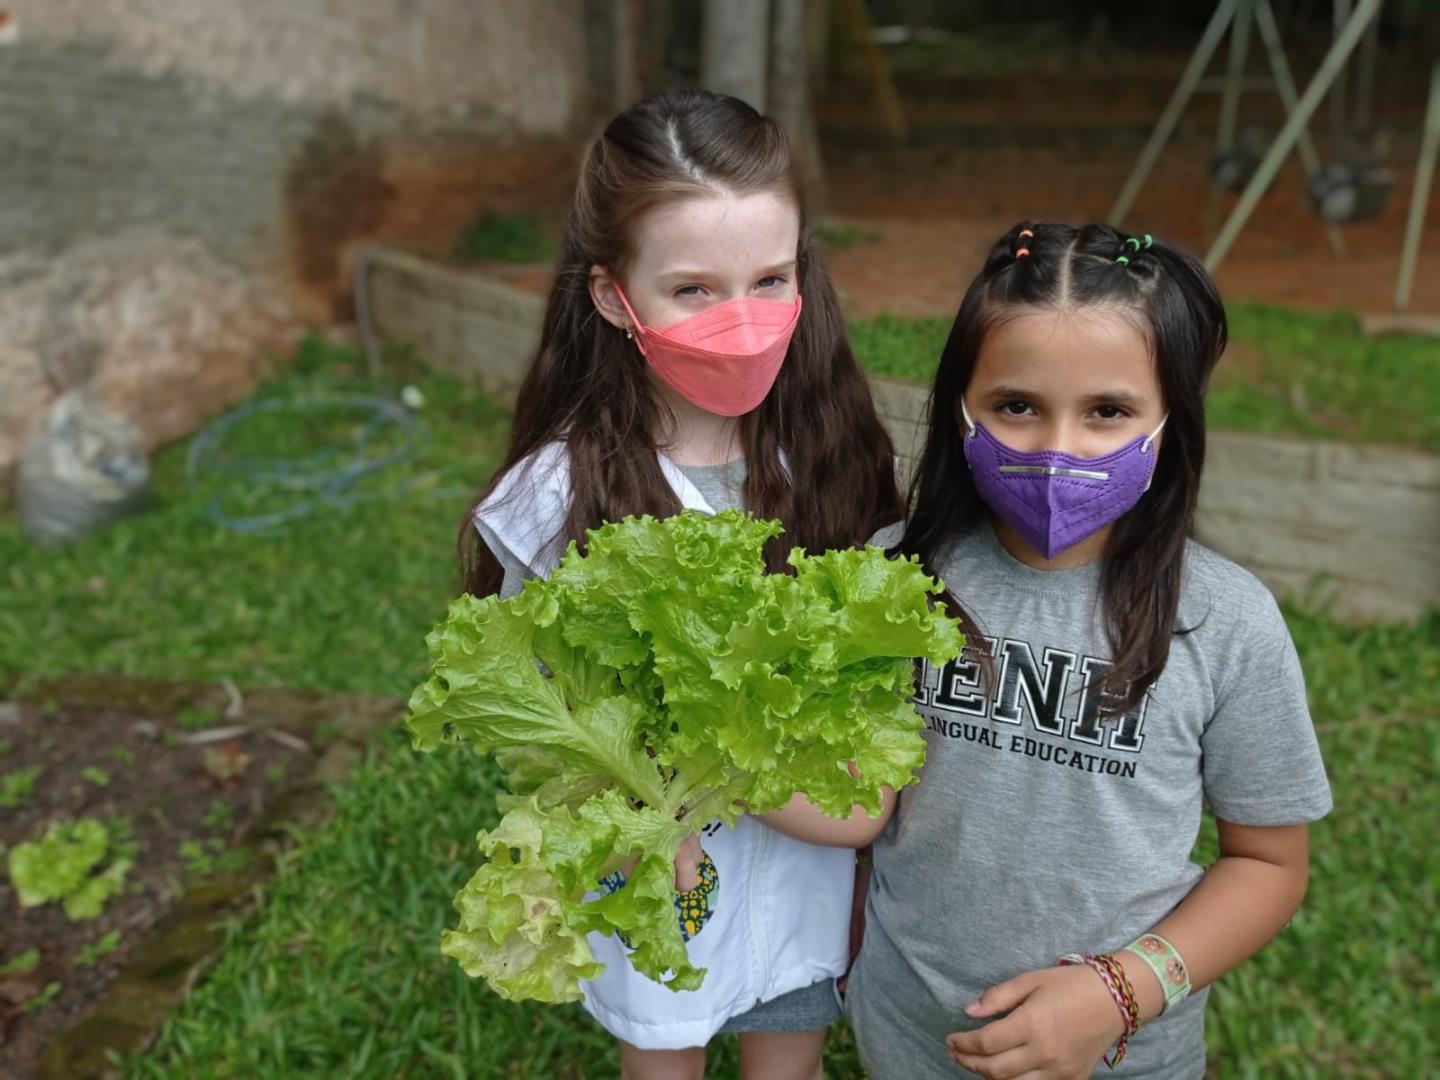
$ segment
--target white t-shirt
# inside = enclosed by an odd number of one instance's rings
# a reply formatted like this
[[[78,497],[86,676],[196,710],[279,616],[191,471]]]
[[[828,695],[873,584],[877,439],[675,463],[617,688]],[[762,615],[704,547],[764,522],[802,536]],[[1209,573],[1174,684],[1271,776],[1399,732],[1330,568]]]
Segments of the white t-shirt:
[[[809,844],[777,832],[748,816],[733,829],[712,821],[700,839],[717,867],[718,884],[710,899],[712,918],[687,946],[693,963],[709,969],[699,990],[674,992],[635,971],[627,961],[627,951],[617,938],[591,933],[587,943],[606,969],[598,979],[583,984],[585,1008],[612,1034],[643,1049],[675,1049],[706,1044],[728,1019],[783,994],[840,976],[848,965],[848,933],[853,883],[854,851]],[[558,564],[567,546],[561,535],[570,497],[569,459],[566,444],[555,441],[516,465],[474,515],[477,531],[512,575],[517,564],[531,575],[546,575]],[[662,454],[660,466],[683,507],[711,514],[729,507],[712,505],[678,465]]]

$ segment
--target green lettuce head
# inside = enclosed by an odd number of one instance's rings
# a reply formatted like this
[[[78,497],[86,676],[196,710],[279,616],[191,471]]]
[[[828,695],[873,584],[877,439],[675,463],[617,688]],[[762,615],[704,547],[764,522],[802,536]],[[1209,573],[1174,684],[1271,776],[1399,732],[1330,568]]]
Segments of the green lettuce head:
[[[589,932],[624,934],[635,969],[675,990],[696,989],[706,973],[690,964],[673,909],[673,857],[681,842],[716,818],[733,825],[741,813],[777,810],[799,791],[829,816],[848,817],[857,805],[877,815],[885,788],[905,787],[924,760],[923,726],[911,702],[916,656],[943,664],[964,646],[956,623],[932,597],[941,590],[914,559],[889,559],[877,548],[789,555],[793,574],[766,574],[761,548],[782,526],[729,510],[714,516],[688,512],[667,519],[631,518],[590,532],[584,556],[574,546],[548,580],[531,580],[511,599],[460,597],[430,636],[431,675],[411,696],[408,724],[417,749],[461,741],[495,757],[507,776],[501,824],[477,838],[485,862],[455,898],[460,924],[443,935],[442,950],[505,997],[557,1002],[580,999],[580,982],[602,971],[585,940]],[[597,878],[633,860],[625,888],[597,897]]]

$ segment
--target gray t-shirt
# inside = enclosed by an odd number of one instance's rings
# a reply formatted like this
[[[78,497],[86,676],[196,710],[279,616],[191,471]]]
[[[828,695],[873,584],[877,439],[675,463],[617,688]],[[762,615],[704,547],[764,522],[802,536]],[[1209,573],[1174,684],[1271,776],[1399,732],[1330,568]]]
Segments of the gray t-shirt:
[[[1065,571],[1038,571],[1011,557],[986,523],[952,544],[936,561],[939,575],[976,620],[995,658],[996,693],[986,692],[978,665],[963,657],[937,670],[927,664],[917,705],[925,721],[928,755],[919,783],[903,790],[894,817],[876,843],[864,943],[850,983],[846,1007],[872,1078],[918,1080],[963,1076],[942,1043],[947,1033],[977,1026],[962,1011],[984,988],[1029,970],[1052,966],[1065,952],[1113,952],[1158,923],[1192,890],[1203,870],[1189,859],[1206,801],[1219,818],[1246,825],[1294,824],[1324,817],[1333,803],[1308,711],[1299,660],[1275,599],[1253,575],[1196,543],[1187,548],[1179,621],[1166,667],[1142,704],[1123,718],[1097,719],[1090,684],[1107,668],[1109,653],[1099,602],[1100,563]],[[1187,1080],[1204,1076],[1203,991],[1139,1030],[1115,1076]],[[892,545],[899,531],[886,530],[871,542]]]
[[[724,464],[712,466],[677,466],[700,492],[714,511],[718,512],[729,509],[743,509],[744,485],[747,478],[746,460],[741,457]],[[527,579],[535,576],[534,572],[502,544],[494,553],[503,570],[503,577],[499,593],[500,599],[506,599],[518,593]]]

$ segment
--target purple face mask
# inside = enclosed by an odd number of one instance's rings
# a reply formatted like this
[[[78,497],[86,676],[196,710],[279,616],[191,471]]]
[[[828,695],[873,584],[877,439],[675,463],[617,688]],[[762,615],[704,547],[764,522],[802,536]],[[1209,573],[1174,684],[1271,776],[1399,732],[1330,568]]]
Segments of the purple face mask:
[[[964,452],[979,493],[988,506],[1048,560],[1118,519],[1136,504],[1150,485],[1156,460],[1153,445],[1169,414],[1150,435],[1138,437],[1110,454],[1088,459],[1059,451],[1021,452],[1007,446],[971,419],[962,399],[960,407],[969,431],[964,441]]]

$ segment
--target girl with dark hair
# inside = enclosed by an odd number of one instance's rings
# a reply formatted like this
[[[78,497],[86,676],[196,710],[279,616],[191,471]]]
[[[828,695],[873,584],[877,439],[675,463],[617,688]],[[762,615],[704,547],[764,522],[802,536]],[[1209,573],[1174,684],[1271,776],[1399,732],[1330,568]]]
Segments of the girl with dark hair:
[[[584,549],[587,530],[627,516],[741,508],[783,521],[788,531],[765,549],[771,571],[782,572],[792,545],[813,553],[857,545],[902,515],[891,446],[846,338],[839,305],[805,224],[782,128],[735,98],[690,89],[650,97],[611,120],[584,160],[544,320],[538,355],[520,390],[509,454],[462,524],[461,553],[468,591],[512,595],[527,577],[552,571],[571,540]],[[692,960],[709,971],[699,991],[675,993],[633,971],[622,942],[592,934],[590,944],[606,972],[586,987],[585,1008],[621,1040],[623,1072],[632,1079],[702,1075],[705,1043],[718,1031],[738,1033],[746,1077],[805,1080],[818,1075],[826,1027],[840,1014],[833,981],[846,969],[855,848],[871,841],[884,818],[831,822],[799,798],[790,808],[727,828],[715,822],[676,862],[682,926],[704,927],[689,942]],[[622,874],[603,888],[624,888]]]
[[[939,364],[907,525],[886,530],[874,541],[920,558],[963,609],[967,652],[939,670],[925,667],[917,696],[929,748],[920,784],[906,789],[875,846],[862,949],[850,978],[847,1007],[863,1058],[875,1080],[957,1076],[956,1065],[987,1078],[1089,1077],[1104,1057],[1124,1076],[1198,1080],[1204,1075],[1204,988],[1264,945],[1297,911],[1308,882],[1307,825],[1332,807],[1295,650],[1274,598],[1252,575],[1190,539],[1205,450],[1204,388],[1226,344],[1225,312],[1213,283],[1192,257],[1166,245],[1097,225],[1020,224],[999,240],[963,300]],[[1219,858],[1205,870],[1190,860],[1205,802],[1219,819]]]

